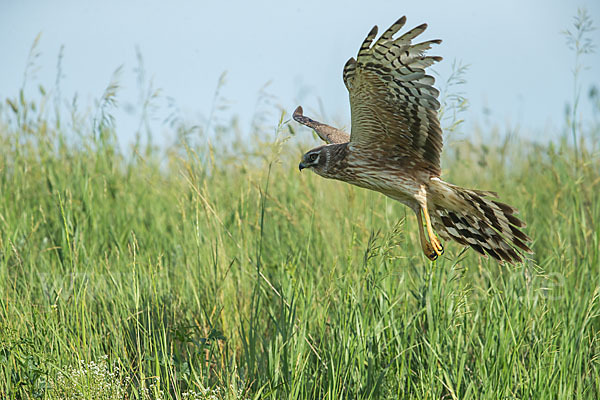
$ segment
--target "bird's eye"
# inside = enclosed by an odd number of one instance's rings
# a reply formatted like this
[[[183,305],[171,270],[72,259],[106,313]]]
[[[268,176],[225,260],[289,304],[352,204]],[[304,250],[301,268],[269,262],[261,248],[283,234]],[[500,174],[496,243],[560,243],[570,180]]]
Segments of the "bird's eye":
[[[309,156],[309,161],[311,161],[311,162],[316,160],[318,156],[316,153],[314,153]]]

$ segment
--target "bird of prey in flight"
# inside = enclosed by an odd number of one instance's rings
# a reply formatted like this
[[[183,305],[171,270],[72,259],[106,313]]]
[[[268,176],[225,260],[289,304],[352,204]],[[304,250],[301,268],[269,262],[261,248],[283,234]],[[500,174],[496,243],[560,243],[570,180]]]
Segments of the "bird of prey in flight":
[[[349,59],[343,68],[343,79],[349,93],[351,112],[351,134],[304,116],[302,108],[298,107],[292,116],[296,121],[313,129],[328,144],[312,149],[303,155],[298,169],[309,169],[323,177],[338,180],[379,192],[410,207],[417,216],[421,246],[425,255],[432,261],[443,254],[444,249],[434,230],[445,240],[452,240],[472,248],[480,254],[511,263],[523,261],[521,251],[531,253],[528,243],[532,240],[519,229],[526,225],[515,216],[517,209],[498,201],[494,192],[462,188],[441,180],[440,156],[442,149],[442,133],[437,111],[441,105],[437,99],[439,92],[434,86],[434,79],[425,69],[442,58],[424,54],[434,44],[439,44],[442,40],[431,40],[413,44],[413,40],[427,28],[425,23],[395,38],[393,37],[405,24],[406,18],[402,17],[375,40],[378,30],[376,26],[370,31],[360,47],[357,57]]]

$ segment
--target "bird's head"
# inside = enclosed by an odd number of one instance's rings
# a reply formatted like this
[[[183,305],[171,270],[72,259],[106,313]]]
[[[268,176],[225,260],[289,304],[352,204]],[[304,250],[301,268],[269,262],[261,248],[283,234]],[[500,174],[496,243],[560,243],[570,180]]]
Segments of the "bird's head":
[[[323,146],[317,147],[312,149],[303,155],[302,159],[299,165],[299,170],[301,171],[306,168],[310,169],[314,172],[322,176],[327,176],[327,172],[329,165],[329,153],[328,144]]]

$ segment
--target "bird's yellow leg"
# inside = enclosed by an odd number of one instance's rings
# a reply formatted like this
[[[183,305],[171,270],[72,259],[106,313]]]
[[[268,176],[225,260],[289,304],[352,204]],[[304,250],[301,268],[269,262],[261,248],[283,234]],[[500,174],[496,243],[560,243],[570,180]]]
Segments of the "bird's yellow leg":
[[[433,230],[430,217],[428,211],[426,204],[425,206],[421,207],[424,215],[427,232],[432,246],[434,250],[438,256],[443,255],[444,249],[439,240],[436,236]]]
[[[419,234],[421,246],[423,251],[427,258],[428,258],[432,261],[436,260],[439,257],[433,246],[428,242],[424,232],[423,223],[421,215],[421,208],[416,213],[418,221]]]

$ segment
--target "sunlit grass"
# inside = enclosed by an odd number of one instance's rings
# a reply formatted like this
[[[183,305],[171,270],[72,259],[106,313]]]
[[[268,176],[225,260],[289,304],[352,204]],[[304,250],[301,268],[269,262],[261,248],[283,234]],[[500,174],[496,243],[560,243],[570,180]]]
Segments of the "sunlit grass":
[[[448,179],[460,185],[498,190],[504,200],[520,208],[536,254],[525,265],[502,266],[449,243],[447,255],[432,266],[419,250],[414,217],[403,207],[383,196],[297,171],[297,158],[305,146],[289,139],[286,124],[266,135],[263,143],[249,145],[241,158],[213,146],[213,162],[208,162],[203,148],[173,147],[167,154],[153,148],[122,155],[109,135],[81,137],[75,146],[45,120],[28,122],[27,132],[7,116],[2,126],[0,163],[0,282],[2,295],[0,301],[0,391],[4,397],[48,397],[79,386],[60,386],[72,372],[96,363],[119,373],[119,379],[105,378],[133,398],[178,398],[183,393],[208,391],[219,398],[278,398],[485,397],[548,398],[597,397],[600,383],[598,359],[599,268],[600,168],[597,145],[590,141],[579,149],[580,168],[574,168],[574,151],[564,143],[539,146],[518,139],[477,145],[451,145],[444,163]]]

